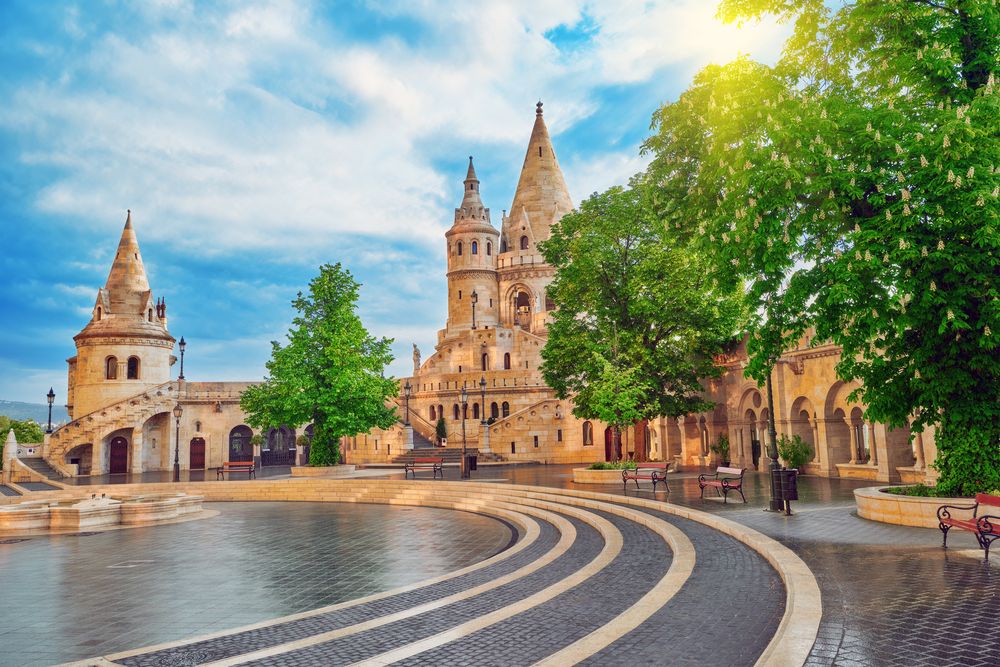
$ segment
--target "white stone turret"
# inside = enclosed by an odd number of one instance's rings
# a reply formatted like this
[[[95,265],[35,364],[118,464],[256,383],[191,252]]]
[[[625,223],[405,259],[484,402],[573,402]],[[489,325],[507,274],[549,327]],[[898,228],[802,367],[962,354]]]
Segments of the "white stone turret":
[[[455,211],[454,225],[446,232],[448,272],[448,313],[447,332],[452,333],[464,329],[479,328],[495,328],[498,321],[499,302],[497,290],[498,284],[496,265],[499,240],[499,232],[491,225],[489,209],[484,207],[480,195],[478,179],[470,156],[462,203]]]
[[[98,293],[91,320],[74,338],[78,355],[68,360],[68,410],[74,419],[168,381],[170,377],[174,339],[166,328],[166,304],[154,298],[147,280],[129,210],[125,225],[106,284]]]

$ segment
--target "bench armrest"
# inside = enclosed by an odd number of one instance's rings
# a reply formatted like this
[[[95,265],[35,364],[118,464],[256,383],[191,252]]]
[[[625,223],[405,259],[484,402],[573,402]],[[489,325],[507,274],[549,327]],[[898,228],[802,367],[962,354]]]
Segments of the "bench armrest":
[[[1000,516],[992,515],[985,515],[977,518],[977,527],[981,534],[1000,534]]]
[[[972,505],[966,506],[943,505],[938,507],[937,512],[937,516],[939,520],[946,518],[951,518],[951,514],[949,510],[975,511],[978,507],[977,503]]]
[[[708,474],[701,474],[697,477],[699,482],[710,480],[718,480],[718,472],[710,475]]]

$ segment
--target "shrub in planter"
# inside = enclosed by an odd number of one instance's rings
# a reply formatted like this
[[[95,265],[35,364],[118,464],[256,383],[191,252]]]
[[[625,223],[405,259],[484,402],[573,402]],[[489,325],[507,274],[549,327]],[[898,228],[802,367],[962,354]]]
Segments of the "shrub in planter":
[[[812,452],[808,444],[803,441],[800,436],[795,435],[790,438],[783,434],[778,439],[777,444],[778,454],[788,468],[792,468],[801,469],[811,458]]]
[[[598,462],[592,463],[588,468],[592,470],[610,470],[633,469],[637,468],[637,462],[625,460],[624,461],[606,462]]]
[[[724,434],[719,434],[718,440],[710,446],[711,451],[719,456],[720,461],[724,466],[728,466],[731,462],[730,455],[730,442],[728,436]]]

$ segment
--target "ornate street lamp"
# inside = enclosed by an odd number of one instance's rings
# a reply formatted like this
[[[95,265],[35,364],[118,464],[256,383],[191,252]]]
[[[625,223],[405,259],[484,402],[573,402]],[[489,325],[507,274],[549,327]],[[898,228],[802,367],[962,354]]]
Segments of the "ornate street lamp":
[[[410,423],[409,401],[411,394],[412,390],[412,386],[408,378],[404,386],[405,408],[405,425],[409,427]]]
[[[471,295],[472,311],[472,329],[476,329],[475,313],[476,305],[478,302],[478,293],[474,290]]]
[[[47,396],[46,394],[48,406],[48,423],[46,433],[50,434],[53,432],[52,425],[52,408],[55,398],[55,394],[51,386]]]
[[[184,337],[182,336],[179,342],[180,360],[180,370],[178,380],[185,380],[184,373],[184,356],[186,345]]]
[[[462,421],[462,452],[461,477],[465,478],[469,477],[468,462],[466,444],[466,423],[467,413],[468,391],[463,384],[460,394],[462,409],[461,415]]]
[[[485,395],[487,383],[483,374],[479,383],[480,388],[481,392],[481,408],[480,412],[481,416],[481,424],[486,424],[487,421],[486,416],[486,408]]]
[[[175,425],[176,429],[175,434],[175,455],[173,471],[173,482],[180,482],[179,448],[179,426],[181,417],[183,413],[183,408],[178,402],[173,409],[172,413],[175,418]]]

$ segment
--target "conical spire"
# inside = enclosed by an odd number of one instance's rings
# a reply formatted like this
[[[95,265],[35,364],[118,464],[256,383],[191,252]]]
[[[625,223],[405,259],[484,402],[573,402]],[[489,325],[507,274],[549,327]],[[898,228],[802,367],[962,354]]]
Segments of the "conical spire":
[[[473,157],[469,155],[469,163],[467,175],[464,181],[464,194],[461,208],[470,212],[477,211],[483,207],[483,204],[480,195],[480,182],[476,175],[473,163]]]
[[[130,209],[127,218],[112,267],[105,286],[111,312],[121,314],[141,312],[145,306],[150,289],[140,254],[138,243],[132,223]]]
[[[525,158],[510,212],[510,217],[514,225],[520,225],[526,217],[536,240],[543,240],[549,238],[551,225],[573,209],[573,204],[555,154],[543,116],[542,108],[543,104],[540,100],[536,106],[536,116]]]

